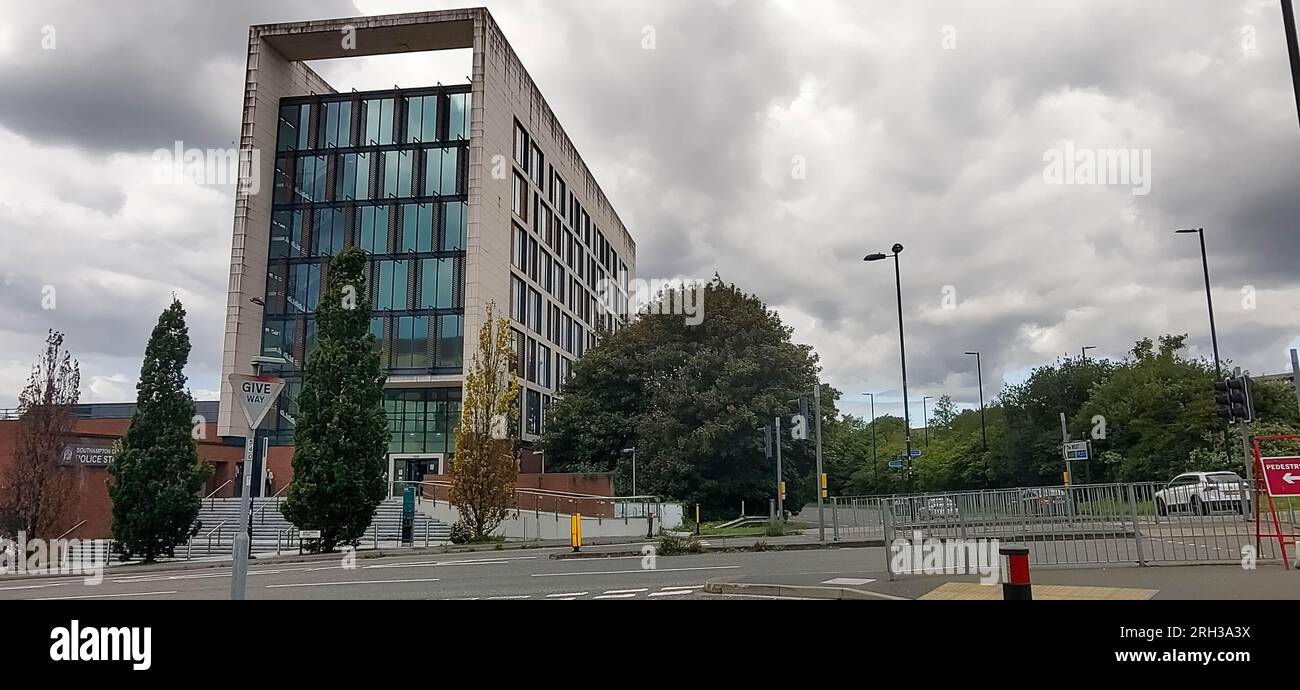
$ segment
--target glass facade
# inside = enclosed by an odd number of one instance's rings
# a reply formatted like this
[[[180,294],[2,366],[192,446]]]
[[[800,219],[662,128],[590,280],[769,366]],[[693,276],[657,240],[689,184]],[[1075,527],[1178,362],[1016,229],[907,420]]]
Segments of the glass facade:
[[[304,362],[316,344],[315,316],[330,258],[351,245],[370,253],[369,297],[374,310],[370,329],[389,375],[458,375],[463,373],[464,310],[470,94],[465,86],[284,98],[280,108],[261,354],[290,361],[279,373],[287,380],[277,419],[269,420],[273,443],[291,443]],[[450,453],[454,448],[454,429],[459,416],[461,391],[458,387],[388,390],[386,404],[392,436],[390,451],[406,453]]]

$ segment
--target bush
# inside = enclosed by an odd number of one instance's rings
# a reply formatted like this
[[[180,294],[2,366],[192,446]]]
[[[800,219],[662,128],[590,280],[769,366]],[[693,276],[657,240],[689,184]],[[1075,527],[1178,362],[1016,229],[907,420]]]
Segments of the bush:
[[[677,536],[669,533],[665,533],[660,537],[656,555],[672,556],[687,553],[703,553],[703,545],[692,536]]]
[[[473,534],[471,529],[463,520],[457,520],[452,526],[450,532],[450,539],[453,544],[465,544],[470,543],[473,539]]]
[[[786,524],[781,521],[775,521],[769,523],[765,531],[765,536],[773,537],[784,536],[786,533]]]
[[[754,543],[752,547],[752,551],[757,552],[764,552],[769,550],[769,544],[764,540],[759,540]]]

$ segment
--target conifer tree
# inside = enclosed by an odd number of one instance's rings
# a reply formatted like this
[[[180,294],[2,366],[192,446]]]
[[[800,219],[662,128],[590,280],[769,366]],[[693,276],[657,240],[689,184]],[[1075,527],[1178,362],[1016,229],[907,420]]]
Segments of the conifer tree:
[[[109,466],[114,548],[124,559],[137,554],[148,563],[161,556],[173,556],[175,548],[192,536],[201,501],[199,494],[211,470],[199,463],[194,428],[196,423],[194,402],[186,386],[184,370],[191,348],[183,305],[176,299],[162,313],[147,345],[137,389],[137,406],[115,462]]]
[[[346,249],[330,261],[327,280],[317,313],[318,337],[316,349],[307,357],[294,436],[293,477],[281,512],[300,529],[322,530],[321,548],[330,550],[341,544],[356,544],[364,533],[385,493],[384,462],[389,439],[383,389],[386,379],[375,342],[369,330],[372,311],[367,288],[368,255],[356,247]]]

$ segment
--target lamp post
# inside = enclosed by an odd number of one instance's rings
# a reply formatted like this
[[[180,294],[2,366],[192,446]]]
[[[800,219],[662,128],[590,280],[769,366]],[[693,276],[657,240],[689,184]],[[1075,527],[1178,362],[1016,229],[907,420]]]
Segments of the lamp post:
[[[902,382],[903,407],[905,422],[905,439],[907,462],[908,478],[910,490],[915,488],[914,475],[912,471],[912,446],[910,434],[910,415],[907,390],[905,344],[901,295],[901,277],[899,257],[904,248],[901,243],[896,243],[890,248],[895,262],[896,295],[898,314],[900,346],[900,358]],[[886,259],[888,255],[881,253],[877,253],[864,256],[864,261],[870,262]]]
[[[631,447],[622,449],[622,454],[630,454],[632,461],[632,475],[631,488],[632,496],[637,496],[636,481],[636,447]]]
[[[870,396],[870,402],[871,425],[872,435],[872,454],[873,482],[877,490],[879,489],[877,456],[876,451],[876,422],[874,412],[874,394],[870,392],[865,392],[861,395]]]
[[[1086,352],[1091,349],[1097,349],[1097,346],[1083,346],[1081,349],[1081,358],[1082,362],[1086,363],[1086,359],[1087,357]]]
[[[970,351],[963,353],[966,355],[972,355],[976,357],[977,363],[977,378],[979,389],[980,408],[983,449],[987,452],[987,432],[985,414],[985,407],[982,386],[982,366],[980,358],[980,353],[977,351]]]
[[[1223,380],[1221,367],[1211,292],[1207,255],[1203,228],[1178,229],[1175,234],[1186,234],[1197,233],[1199,240],[1208,312],[1213,354],[1215,362],[1216,380]],[[1223,433],[1225,459],[1229,454],[1230,446],[1227,427],[1225,425]]]
[[[925,445],[928,449],[929,436],[928,431],[928,415],[926,401],[933,398],[933,396],[923,396],[922,402],[923,406],[923,421],[925,432]]]

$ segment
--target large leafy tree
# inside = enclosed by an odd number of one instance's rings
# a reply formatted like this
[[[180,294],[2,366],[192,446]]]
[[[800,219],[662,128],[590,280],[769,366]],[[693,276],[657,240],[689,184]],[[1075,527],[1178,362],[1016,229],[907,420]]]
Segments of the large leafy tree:
[[[211,470],[199,462],[193,429],[195,408],[184,373],[191,347],[182,304],[175,299],[162,313],[147,345],[137,389],[137,405],[115,461],[109,468],[109,492],[112,502],[114,548],[124,559],[136,554],[148,563],[160,556],[172,556],[176,547],[191,537],[201,504],[199,493]]]
[[[1105,382],[1094,387],[1092,394],[1076,415],[1075,426],[1095,425],[1094,419],[1105,422],[1104,438],[1094,440],[1094,448],[1104,454],[1107,478],[1125,481],[1164,481],[1181,472],[1202,468],[1194,458],[1203,458],[1220,446],[1222,423],[1216,415],[1213,394],[1214,367],[1208,360],[1182,357],[1186,335],[1161,336],[1157,346],[1149,337],[1138,341],[1127,359],[1116,367]]]
[[[72,503],[77,477],[75,468],[58,466],[59,455],[74,427],[73,408],[79,398],[79,365],[63,347],[64,335],[52,330],[47,333],[45,350],[37,364],[33,366],[28,382],[18,398],[18,420],[13,459],[6,472],[0,491],[0,532],[25,532],[28,539],[41,538],[69,526],[67,508]]]
[[[1064,468],[1061,451],[1062,436],[1060,422],[1061,412],[1066,415],[1067,427],[1074,439],[1092,429],[1091,417],[1079,417],[1078,412],[1089,399],[1093,389],[1111,375],[1114,365],[1108,360],[1080,358],[1061,359],[1054,364],[1034,368],[1026,382],[1006,387],[999,398],[1005,417],[1005,450],[990,457],[992,480],[1002,486],[1055,484],[1061,482],[1061,473]],[[990,436],[998,425],[990,424]],[[1094,479],[1098,478],[1094,468]]]
[[[548,466],[565,471],[616,471],[620,492],[630,491],[630,465],[621,449],[637,447],[638,491],[701,505],[706,517],[736,514],[742,500],[749,506],[764,505],[775,495],[775,462],[765,457],[760,428],[790,411],[789,401],[812,391],[818,372],[817,358],[809,346],[791,343],[791,329],[759,300],[716,278],[698,289],[704,312],[699,324],[654,307],[579,359],[548,420],[545,437]],[[783,468],[787,486],[787,510],[797,511],[804,502],[814,499],[814,450],[809,442],[792,440],[788,432],[782,434]],[[833,419],[836,392],[823,386],[823,415]],[[669,293],[661,298],[679,300],[683,297]]]
[[[515,426],[511,421],[521,389],[511,365],[515,361],[510,341],[510,330],[507,319],[495,317],[495,304],[489,301],[478,339],[478,347],[466,376],[464,400],[457,435],[456,454],[450,469],[450,502],[459,510],[460,520],[471,541],[480,541],[490,536],[505,518],[512,503],[516,474],[513,438]]]
[[[298,398],[298,414],[294,438],[293,479],[281,512],[300,529],[322,530],[322,548],[329,550],[340,544],[355,544],[364,533],[385,493],[384,460],[389,438],[383,400],[386,377],[380,365],[379,351],[369,330],[371,314],[367,285],[368,258],[365,252],[353,246],[332,259],[317,314],[318,334],[317,347],[307,358],[302,389]]]

